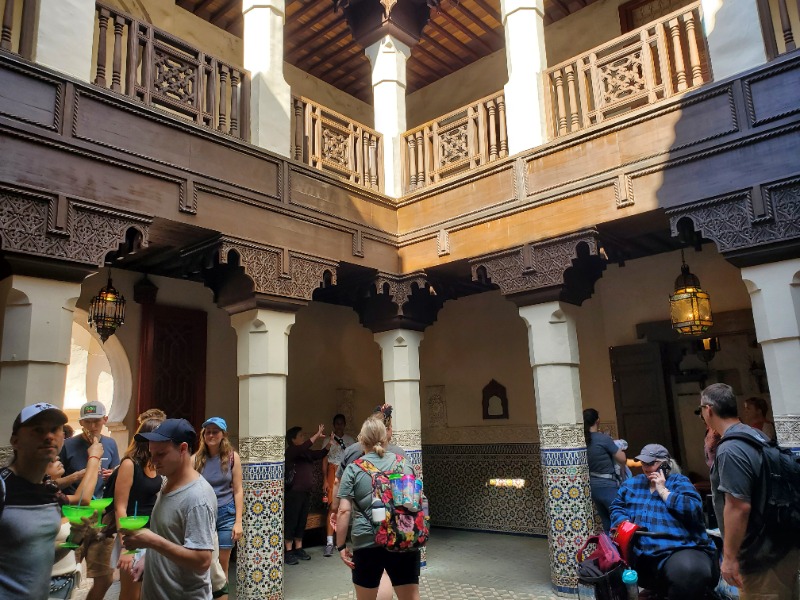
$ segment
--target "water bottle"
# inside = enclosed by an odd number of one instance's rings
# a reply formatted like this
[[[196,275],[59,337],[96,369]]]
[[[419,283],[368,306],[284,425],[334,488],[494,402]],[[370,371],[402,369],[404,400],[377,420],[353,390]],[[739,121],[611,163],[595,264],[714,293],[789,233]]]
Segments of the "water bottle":
[[[386,513],[385,506],[382,500],[378,498],[374,498],[371,507],[371,519],[374,524],[379,524],[385,520]]]
[[[632,569],[627,569],[623,571],[622,580],[625,586],[627,595],[627,600],[638,600],[639,595],[638,582],[638,575],[636,571]]]

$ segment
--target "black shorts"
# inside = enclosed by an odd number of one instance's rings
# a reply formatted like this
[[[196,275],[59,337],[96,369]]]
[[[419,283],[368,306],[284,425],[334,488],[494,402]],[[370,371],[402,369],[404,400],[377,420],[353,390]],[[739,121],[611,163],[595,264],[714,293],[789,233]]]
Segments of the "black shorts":
[[[380,546],[355,550],[353,554],[354,568],[352,574],[352,580],[355,585],[370,589],[378,588],[384,570],[386,570],[393,586],[397,586],[413,584],[419,584],[420,568],[420,550],[405,552],[390,552]]]

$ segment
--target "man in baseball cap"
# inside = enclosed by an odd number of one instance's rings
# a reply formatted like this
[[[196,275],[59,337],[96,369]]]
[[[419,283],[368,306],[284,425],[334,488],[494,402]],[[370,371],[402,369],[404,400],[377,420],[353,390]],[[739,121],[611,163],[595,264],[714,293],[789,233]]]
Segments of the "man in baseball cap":
[[[0,470],[0,540],[17,542],[0,544],[0,598],[25,598],[44,600],[49,597],[50,575],[54,561],[53,548],[61,521],[60,510],[53,491],[42,483],[48,463],[56,459],[64,441],[63,425],[69,420],[60,408],[48,403],[38,403],[23,408],[14,421],[10,440],[14,455],[11,465]]]
[[[183,419],[167,419],[152,432],[136,434],[136,440],[149,441],[152,462],[158,473],[167,479],[151,513],[150,528],[133,531],[122,530],[124,547],[128,549],[147,548],[141,596],[142,600],[153,600],[163,598],[190,598],[200,600],[211,600],[212,594],[209,569],[216,536],[217,499],[212,487],[193,467],[192,453],[197,436],[191,424]]]

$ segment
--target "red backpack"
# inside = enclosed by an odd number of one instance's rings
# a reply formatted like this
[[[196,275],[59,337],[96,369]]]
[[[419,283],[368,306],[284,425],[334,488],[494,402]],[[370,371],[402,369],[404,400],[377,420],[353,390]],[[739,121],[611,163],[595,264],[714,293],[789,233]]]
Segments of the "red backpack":
[[[379,523],[372,522],[370,511],[361,510],[373,527],[376,544],[394,552],[402,552],[416,550],[422,547],[426,544],[429,534],[429,518],[422,509],[422,497],[420,501],[420,510],[413,511],[403,505],[396,505],[393,500],[392,490],[389,479],[389,474],[403,474],[403,458],[398,456],[395,461],[389,473],[382,471],[369,461],[361,457],[353,462],[362,470],[371,476],[373,489],[372,498],[374,502],[377,498],[385,507],[385,519]]]

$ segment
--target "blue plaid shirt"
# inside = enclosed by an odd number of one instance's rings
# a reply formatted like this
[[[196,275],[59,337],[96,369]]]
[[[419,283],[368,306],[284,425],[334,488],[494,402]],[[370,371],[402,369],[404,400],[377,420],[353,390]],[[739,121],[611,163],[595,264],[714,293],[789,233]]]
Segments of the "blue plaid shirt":
[[[623,521],[630,521],[652,532],[664,532],[674,534],[675,538],[654,538],[646,536],[637,536],[633,550],[636,560],[641,556],[659,557],[665,559],[676,550],[693,548],[706,550],[712,554],[712,544],[706,532],[702,509],[702,498],[688,479],[681,474],[672,474],[667,477],[665,487],[670,493],[664,502],[655,490],[651,493],[646,475],[640,474],[624,482],[610,508],[611,523],[612,527]]]

